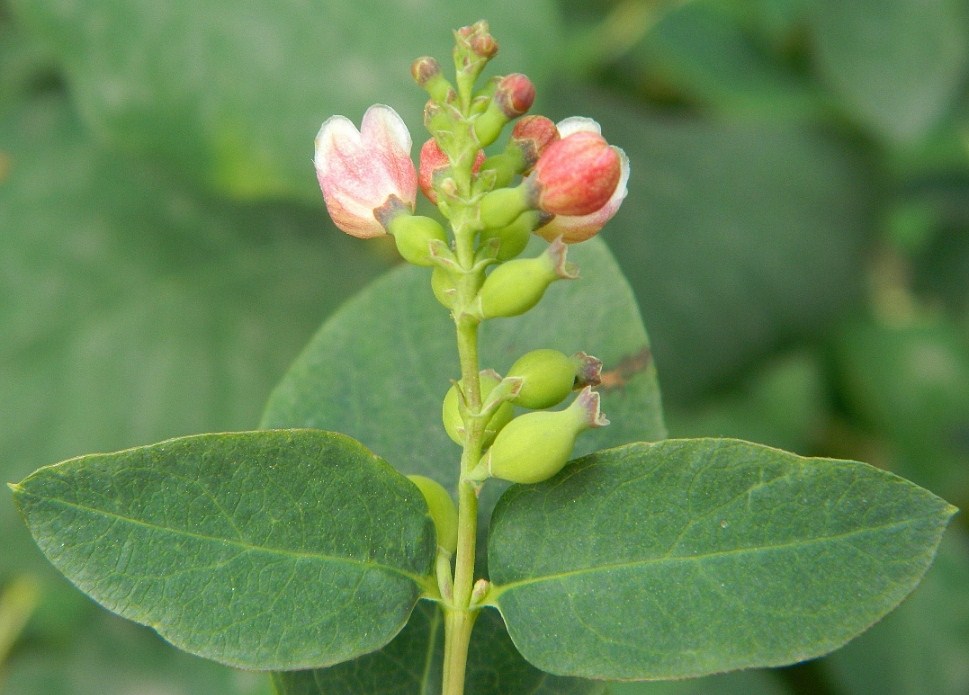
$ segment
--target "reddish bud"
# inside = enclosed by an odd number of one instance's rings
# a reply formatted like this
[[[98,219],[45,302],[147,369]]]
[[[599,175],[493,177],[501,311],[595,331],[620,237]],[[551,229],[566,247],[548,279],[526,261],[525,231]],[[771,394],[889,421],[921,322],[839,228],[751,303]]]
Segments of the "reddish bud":
[[[527,116],[516,122],[511,135],[511,142],[520,150],[525,167],[526,172],[531,169],[548,146],[559,139],[559,133],[554,123],[548,118],[538,115]]]
[[[535,89],[533,84],[527,76],[519,73],[514,73],[503,77],[499,80],[494,97],[494,101],[509,120],[526,113],[533,103],[535,96]]]
[[[498,44],[490,33],[488,23],[484,20],[480,20],[474,24],[460,28],[455,33],[458,46],[466,49],[475,55],[489,61],[498,52]]]
[[[422,193],[433,203],[437,204],[437,196],[434,186],[435,180],[446,173],[450,168],[451,164],[449,158],[440,148],[437,142],[432,138],[425,142],[421,149],[419,158],[418,182]],[[479,150],[472,168],[474,172],[478,172],[485,157],[484,152]]]
[[[579,216],[590,214],[602,208],[610,199],[616,190],[622,175],[622,161],[618,150],[610,146],[598,133],[585,131],[574,133],[549,145],[538,160],[528,181],[541,209],[555,215]]]

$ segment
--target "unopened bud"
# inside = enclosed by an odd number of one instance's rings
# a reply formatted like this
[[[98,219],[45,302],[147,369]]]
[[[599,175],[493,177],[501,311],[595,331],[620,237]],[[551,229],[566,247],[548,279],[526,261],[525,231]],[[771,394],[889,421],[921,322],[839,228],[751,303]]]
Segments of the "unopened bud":
[[[449,175],[451,168],[451,162],[449,158],[441,149],[435,139],[431,138],[424,143],[419,155],[418,182],[421,190],[431,202],[437,204],[438,198],[435,186],[440,186],[443,178]],[[484,152],[479,150],[472,166],[472,171],[477,173],[485,159]]]
[[[578,216],[590,214],[601,208],[610,200],[620,181],[622,173],[622,161],[618,150],[610,146],[599,134],[592,132],[578,132],[550,144],[541,155],[525,184],[533,193],[540,208],[554,215]]]
[[[517,483],[537,483],[548,479],[560,471],[570,458],[578,435],[587,429],[607,425],[608,421],[599,411],[599,395],[587,387],[576,398],[568,408],[558,411],[543,411],[527,413],[511,421],[498,435],[482,461],[491,476]]]
[[[459,445],[463,445],[465,441],[465,419],[462,413],[466,410],[460,390],[463,386],[463,382],[459,381],[448,390],[442,405],[442,418],[445,429],[450,438]],[[498,407],[485,424],[483,445],[487,446],[494,438],[497,433],[511,420],[514,414],[512,405],[506,401]],[[479,385],[482,402],[486,401],[491,393],[502,381],[501,377],[492,370],[482,370],[479,374]]]
[[[435,526],[438,546],[450,555],[456,551],[458,529],[458,513],[454,502],[451,496],[443,486],[435,480],[421,475],[407,475],[408,479],[420,490],[426,502],[430,516]]]
[[[514,402],[518,405],[532,409],[550,408],[562,402],[572,391],[576,376],[576,366],[569,356],[557,350],[549,349],[538,349],[529,352],[519,358],[509,369],[508,376],[522,378],[522,385]]]
[[[500,134],[503,127],[513,119],[527,112],[535,99],[535,87],[526,75],[516,73],[499,78],[491,103],[474,121],[474,132],[479,144],[484,147],[494,142]]]
[[[492,243],[496,244],[495,258],[500,261],[506,261],[516,257],[522,253],[526,247],[531,236],[531,232],[540,226],[544,220],[543,212],[538,211],[526,211],[507,226],[496,229],[487,228],[480,233],[480,240],[483,245]]]
[[[487,276],[472,307],[472,313],[479,319],[516,316],[526,312],[536,305],[552,282],[561,279],[573,279],[578,276],[575,267],[566,260],[566,245],[557,239],[539,257],[512,260],[498,266]]]
[[[447,244],[447,235],[442,225],[432,218],[405,214],[401,214],[392,218],[387,226],[388,232],[394,237],[398,251],[405,260],[412,264],[422,266],[430,266],[434,265],[431,255],[430,246],[432,242]]]
[[[525,212],[535,209],[536,205],[531,190],[523,184],[512,188],[499,188],[484,195],[479,202],[479,212],[482,225],[486,228],[500,228],[509,225]]]
[[[412,63],[411,70],[412,75],[417,84],[427,92],[433,101],[443,103],[453,101],[455,94],[453,86],[443,75],[438,61],[432,57],[425,56],[417,59]]]

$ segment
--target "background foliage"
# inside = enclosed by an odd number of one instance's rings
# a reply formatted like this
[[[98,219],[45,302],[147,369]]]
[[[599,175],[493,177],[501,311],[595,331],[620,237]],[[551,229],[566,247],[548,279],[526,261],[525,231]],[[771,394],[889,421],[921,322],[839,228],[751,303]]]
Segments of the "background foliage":
[[[254,427],[272,387],[327,314],[396,260],[386,245],[356,243],[335,230],[323,210],[310,165],[312,138],[325,116],[340,112],[356,120],[373,101],[394,105],[419,139],[422,95],[410,82],[407,65],[418,54],[446,55],[450,29],[486,16],[502,46],[496,70],[527,72],[539,87],[539,110],[556,119],[575,114],[592,116],[633,161],[629,198],[604,235],[636,292],[655,353],[671,434],[739,436],[809,454],[854,458],[892,469],[964,508],[969,498],[969,6],[968,0],[622,0],[458,0],[382,0],[372,3],[199,0],[190,4],[125,0],[0,0],[0,478],[18,480],[40,465],[85,452],[111,450],[182,434]],[[42,560],[7,498],[0,501],[0,690],[15,694],[266,693],[266,680],[179,654],[147,631],[108,616],[73,589]],[[611,686],[616,695],[664,693],[965,693],[969,686],[969,542],[963,516],[953,523],[936,564],[911,599],[863,637],[830,657],[785,671],[734,674],[707,681]]]

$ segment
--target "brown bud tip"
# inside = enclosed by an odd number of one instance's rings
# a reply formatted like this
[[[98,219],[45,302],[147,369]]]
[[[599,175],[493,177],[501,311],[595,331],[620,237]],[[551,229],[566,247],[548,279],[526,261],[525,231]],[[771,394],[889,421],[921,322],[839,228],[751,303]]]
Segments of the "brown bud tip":
[[[487,21],[481,20],[471,25],[460,28],[455,32],[458,44],[467,47],[471,52],[480,57],[486,59],[492,58],[498,52],[498,44],[490,33]]]
[[[535,89],[533,84],[527,76],[519,73],[514,73],[501,78],[498,83],[494,99],[506,117],[512,119],[525,113],[533,104],[535,96]]]
[[[411,66],[411,73],[416,83],[422,87],[431,79],[441,74],[441,69],[437,60],[432,57],[425,56],[415,59]]]
[[[546,117],[538,115],[527,116],[516,122],[511,135],[511,141],[521,152],[526,172],[530,171],[546,148],[552,143],[560,139],[558,130],[553,122]]]

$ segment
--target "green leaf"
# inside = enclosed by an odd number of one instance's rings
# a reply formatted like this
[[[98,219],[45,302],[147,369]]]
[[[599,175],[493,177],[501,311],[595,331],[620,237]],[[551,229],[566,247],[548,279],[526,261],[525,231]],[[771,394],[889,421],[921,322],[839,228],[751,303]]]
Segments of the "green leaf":
[[[440,610],[434,605],[423,603],[418,605],[404,630],[383,650],[325,669],[273,673],[273,681],[280,695],[439,695],[441,691],[443,643],[443,620]],[[466,677],[465,695],[505,695],[509,693],[528,693],[532,695],[600,695],[605,692],[605,683],[558,677],[538,670],[523,660],[504,630],[500,617],[493,610],[479,615],[470,645]]]
[[[318,202],[320,194],[312,174],[313,137],[327,116],[342,113],[357,123],[368,106],[376,102],[394,105],[416,133],[426,96],[408,77],[410,61],[422,54],[437,56],[444,65],[453,45],[451,30],[479,18],[480,8],[469,0],[431,0],[405,8],[393,0],[374,0],[368,3],[279,3],[272,0],[251,0],[243,8],[233,0],[209,0],[199,3],[159,3],[152,0],[107,0],[82,8],[67,0],[12,0],[15,17],[55,55],[88,125],[110,144],[151,156],[224,192],[241,197],[296,197]],[[555,51],[532,49],[538,35],[548,47],[557,45],[558,18],[551,0],[497,0],[489,4],[487,17],[501,46],[500,73],[523,71],[540,81],[555,61]]]
[[[812,17],[817,64],[821,74],[852,114],[882,137],[901,142],[918,139],[937,123],[951,106],[966,77],[969,40],[969,14],[963,0],[852,0],[825,0],[814,3]]]
[[[953,507],[910,482],[861,463],[812,459],[737,440],[698,439],[632,445],[583,457],[545,484],[512,487],[495,507],[489,544],[489,568],[496,587],[492,600],[502,613],[513,641],[531,663],[552,673],[615,679],[660,679],[699,676],[731,669],[788,664],[828,652],[854,637],[896,606],[915,586],[930,563]]]
[[[772,670],[744,670],[700,678],[670,681],[634,681],[612,684],[608,691],[609,695],[791,695],[790,691],[784,687],[783,682]]]
[[[881,695],[963,695],[969,691],[969,670],[966,657],[969,652],[969,538],[963,529],[954,526],[947,532],[935,561],[916,592],[894,612],[858,639],[820,662],[836,677],[842,693],[877,693]]]
[[[155,628],[162,636],[186,651],[238,667],[260,669],[314,667],[350,659],[383,646],[402,628],[421,592],[434,555],[433,528],[422,497],[416,487],[356,442],[342,435],[310,430],[289,430],[191,436],[115,453],[84,456],[41,469],[13,487],[17,503],[37,543],[53,564],[81,589],[115,613]]]

